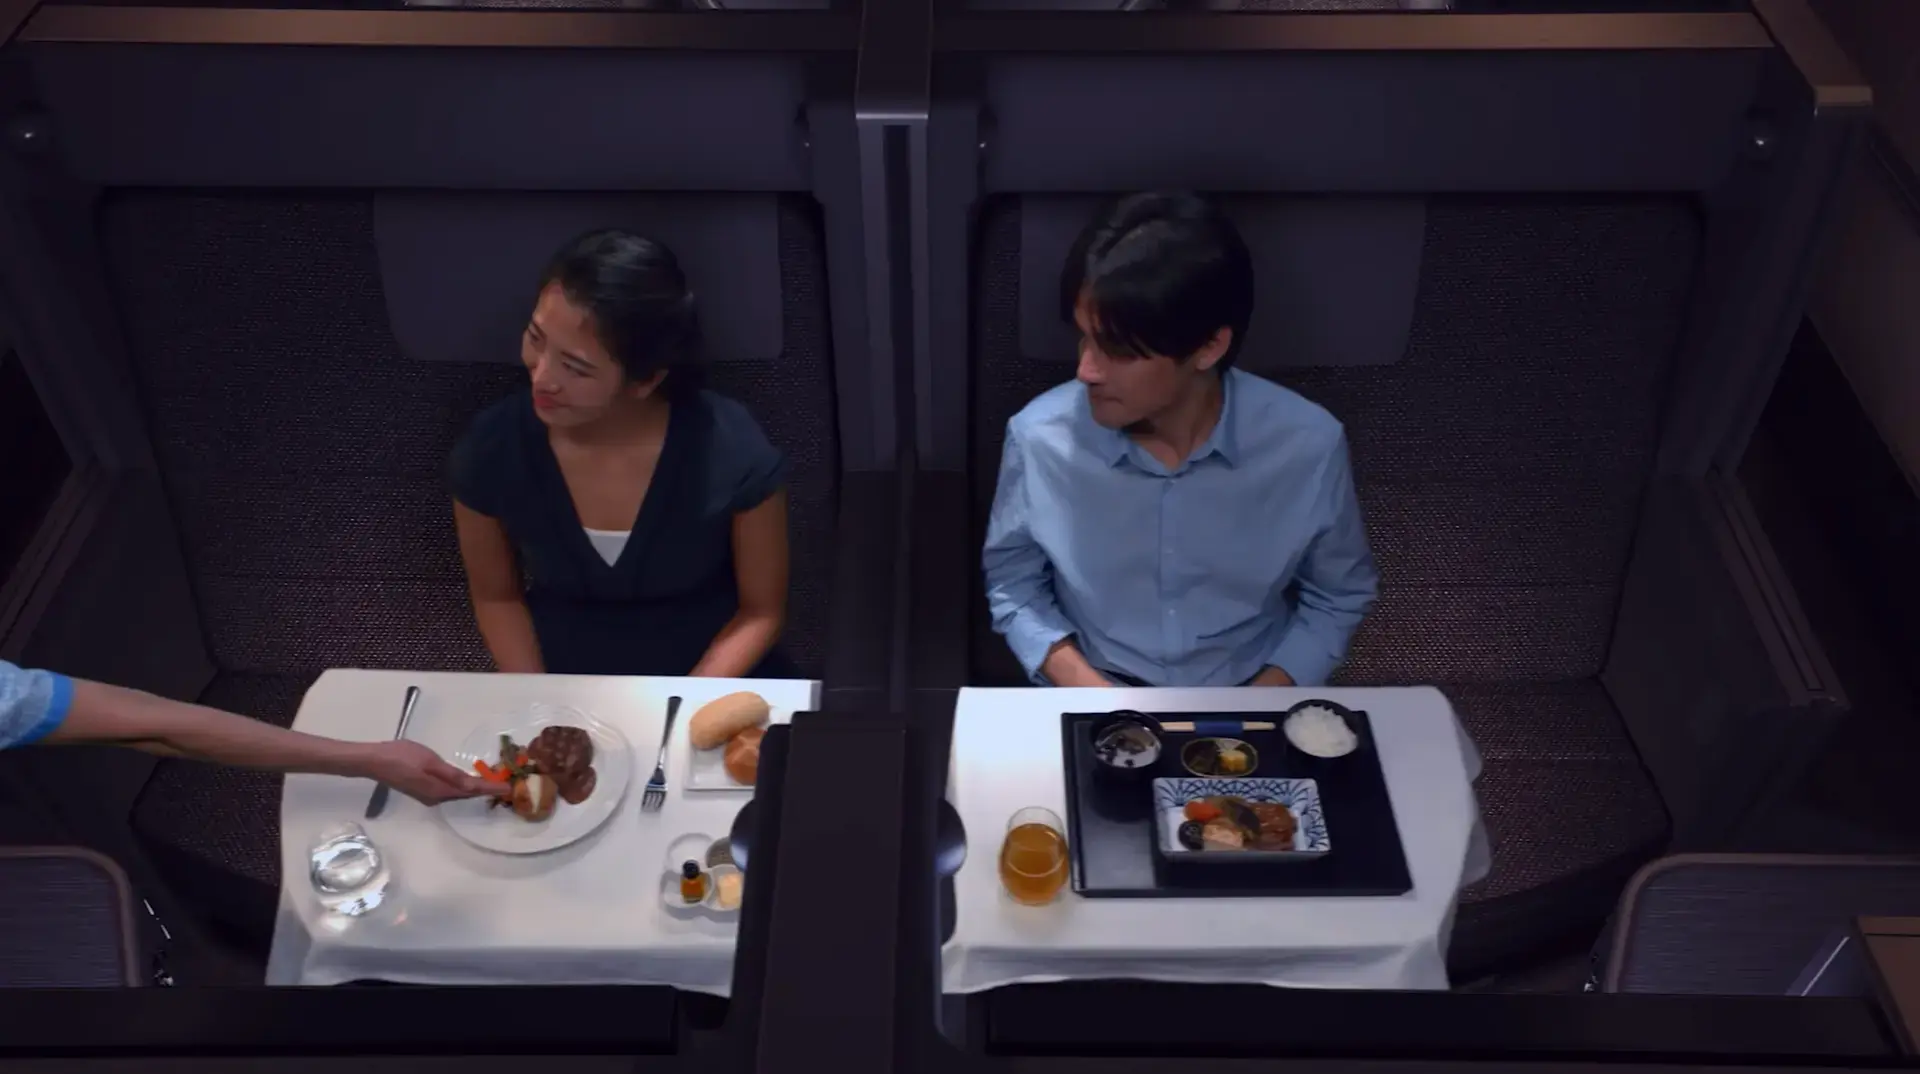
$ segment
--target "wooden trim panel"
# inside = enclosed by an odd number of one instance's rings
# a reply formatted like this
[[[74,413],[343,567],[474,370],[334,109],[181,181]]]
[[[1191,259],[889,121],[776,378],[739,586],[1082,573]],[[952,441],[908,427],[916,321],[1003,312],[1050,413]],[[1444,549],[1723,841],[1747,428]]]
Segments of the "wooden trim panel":
[[[1159,13],[1060,13],[974,14],[949,17],[935,23],[935,49],[941,52],[1058,52],[1080,54],[1120,52],[1406,51],[1703,50],[1771,48],[1774,42],[1759,19],[1744,13],[1434,15],[1430,13],[1372,14],[1183,14]]]
[[[380,11],[60,5],[40,7],[21,30],[18,40],[33,43],[79,43],[269,45],[392,47],[572,48],[812,52],[852,52],[857,44],[857,22],[852,15],[784,12],[696,13],[420,9]]]

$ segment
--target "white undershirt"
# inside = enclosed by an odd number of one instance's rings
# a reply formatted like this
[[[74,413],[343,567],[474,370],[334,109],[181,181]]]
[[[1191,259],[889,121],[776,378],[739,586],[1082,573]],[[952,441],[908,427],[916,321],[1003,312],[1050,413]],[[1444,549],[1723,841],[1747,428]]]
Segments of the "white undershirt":
[[[630,531],[613,531],[584,528],[592,544],[607,564],[614,565],[618,560],[630,538]]]

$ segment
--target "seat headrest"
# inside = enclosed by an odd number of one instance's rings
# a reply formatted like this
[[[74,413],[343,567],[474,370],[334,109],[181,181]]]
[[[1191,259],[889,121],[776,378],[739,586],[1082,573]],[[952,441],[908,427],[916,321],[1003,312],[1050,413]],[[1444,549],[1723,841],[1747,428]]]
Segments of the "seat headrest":
[[[1404,355],[1415,308],[1425,235],[1426,201],[1416,197],[1222,197],[1216,202],[1233,219],[1251,250],[1255,273],[1255,309],[1238,366],[1257,373],[1307,366],[1358,366],[1390,364]],[[1076,360],[1078,334],[1059,316],[1058,289],[1064,258],[1074,239],[1107,199],[1078,196],[1028,196],[1021,199],[1020,332],[1022,354],[1035,359]]]
[[[519,362],[518,340],[532,307],[539,274],[565,241],[595,228],[623,227],[658,240],[674,251],[698,300],[706,360],[718,362],[775,359],[783,349],[784,325],[777,196],[764,194],[708,195],[497,194],[386,192],[375,197],[374,222],[380,274],[393,333],[405,354],[418,360],[452,362]]]

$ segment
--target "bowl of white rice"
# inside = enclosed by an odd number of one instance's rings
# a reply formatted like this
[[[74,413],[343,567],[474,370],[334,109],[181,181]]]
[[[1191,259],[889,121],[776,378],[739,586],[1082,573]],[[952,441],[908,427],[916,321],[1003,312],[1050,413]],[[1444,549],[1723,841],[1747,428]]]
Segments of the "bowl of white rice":
[[[1289,743],[1299,752],[1313,758],[1328,760],[1348,756],[1361,746],[1361,722],[1353,711],[1333,702],[1315,699],[1300,703],[1289,709],[1282,720],[1281,727]]]

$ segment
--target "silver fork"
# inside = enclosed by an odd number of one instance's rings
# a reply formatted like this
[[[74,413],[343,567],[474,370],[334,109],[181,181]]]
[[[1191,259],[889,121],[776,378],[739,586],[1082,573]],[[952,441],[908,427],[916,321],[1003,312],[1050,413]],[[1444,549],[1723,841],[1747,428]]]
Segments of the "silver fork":
[[[672,731],[682,700],[679,696],[671,696],[668,701],[665,725],[653,773],[645,788],[642,801],[642,810],[648,812],[657,811],[663,806],[667,789],[667,781],[665,769],[668,748]]]

